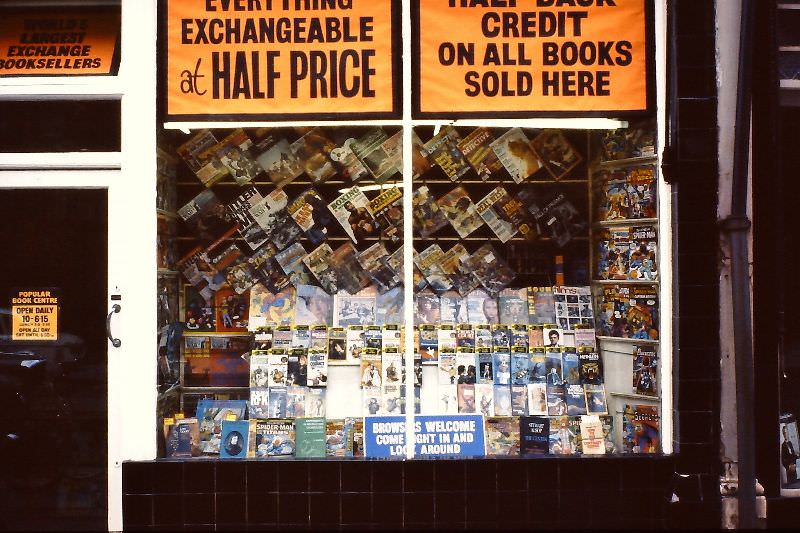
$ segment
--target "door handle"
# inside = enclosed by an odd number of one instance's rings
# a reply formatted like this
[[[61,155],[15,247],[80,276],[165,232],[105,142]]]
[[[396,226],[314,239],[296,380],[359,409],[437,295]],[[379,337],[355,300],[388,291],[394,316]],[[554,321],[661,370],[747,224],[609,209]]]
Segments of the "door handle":
[[[108,314],[106,322],[106,330],[107,336],[113,347],[117,348],[121,346],[121,340],[117,338],[114,338],[111,332],[111,321],[113,314],[121,312],[121,306],[118,304],[114,304],[110,313]]]

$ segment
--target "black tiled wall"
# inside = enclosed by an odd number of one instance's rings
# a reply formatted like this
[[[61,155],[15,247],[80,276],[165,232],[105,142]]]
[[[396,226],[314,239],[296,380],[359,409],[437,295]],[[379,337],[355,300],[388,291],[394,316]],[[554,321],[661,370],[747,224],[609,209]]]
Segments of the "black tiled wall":
[[[674,35],[677,41],[677,67],[678,145],[674,154],[678,195],[678,244],[674,255],[678,266],[678,286],[677,325],[679,336],[676,353],[674,418],[676,430],[674,444],[676,455],[676,492],[681,502],[670,506],[670,526],[678,528],[718,528],[720,523],[719,477],[721,466],[719,456],[720,348],[719,341],[718,230],[716,213],[718,201],[717,108],[715,51],[715,4],[713,0],[671,0],[675,8]]]
[[[446,529],[615,528],[664,528],[667,522],[666,511],[672,492],[674,458],[634,456],[610,458],[567,458],[388,461],[353,460],[261,461],[209,460],[178,462],[164,461],[125,463],[123,467],[123,500],[125,529],[313,529]]]

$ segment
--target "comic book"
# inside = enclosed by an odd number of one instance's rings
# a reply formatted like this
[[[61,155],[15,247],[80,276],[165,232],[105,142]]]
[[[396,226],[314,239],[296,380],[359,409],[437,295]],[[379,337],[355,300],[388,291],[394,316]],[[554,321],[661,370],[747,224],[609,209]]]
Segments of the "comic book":
[[[295,419],[296,437],[296,446],[295,457],[300,458],[322,458],[326,456],[326,421],[323,414],[323,418],[319,416]]]
[[[552,287],[528,287],[528,323],[542,325],[555,323],[555,302]]]
[[[602,169],[593,176],[593,181],[596,185],[597,197],[595,204],[597,206],[596,221],[607,221],[620,220],[628,218],[629,212],[629,200],[627,188],[627,175],[625,169]]]
[[[525,416],[529,415],[527,401],[527,385],[511,385],[511,400],[512,416]]]
[[[627,190],[629,206],[628,218],[634,219],[649,218],[653,218],[657,217],[657,190],[656,171],[654,165],[645,165],[627,168]]]
[[[256,179],[264,171],[254,158],[252,158],[249,152],[252,142],[243,129],[240,128],[235,130],[226,137],[215,146],[216,156],[225,167],[236,183],[241,186],[245,185]]]
[[[495,138],[491,130],[485,127],[479,127],[474,130],[466,137],[458,142],[458,147],[469,163],[478,175],[481,180],[486,181],[490,179],[498,172],[503,169],[503,165],[498,158],[491,145]]]
[[[515,456],[520,454],[520,426],[519,419],[514,417],[489,417],[485,419],[486,443],[486,454],[490,456]]]
[[[433,291],[442,292],[451,288],[451,281],[442,269],[441,264],[444,257],[444,252],[438,244],[433,244],[415,256],[414,261],[416,265],[420,270]]]
[[[540,170],[543,166],[542,162],[530,146],[529,140],[521,128],[512,128],[494,141],[490,145],[502,164],[516,183],[521,183]]]
[[[570,424],[570,417],[566,416],[558,416],[550,419],[549,448],[549,453],[553,455],[572,455],[578,453],[578,447],[579,427],[577,428],[572,424]]]
[[[306,392],[307,388],[303,386],[287,386],[286,407],[286,414],[287,418],[300,418],[305,416]]]
[[[370,285],[370,278],[368,274],[361,266],[358,259],[358,252],[351,242],[346,242],[334,250],[329,260],[334,267],[338,287],[342,290],[346,291],[351,294],[356,294]],[[374,313],[372,319],[374,322]]]
[[[587,413],[593,415],[605,415],[608,411],[605,388],[603,385],[585,385]]]
[[[603,374],[603,370],[602,359],[598,351],[583,349],[578,353],[579,363],[579,373],[580,383],[584,385],[600,385],[604,383]]]
[[[273,456],[293,455],[295,451],[295,442],[296,438],[294,421],[290,419],[280,419],[258,420],[250,419],[249,424],[249,447],[247,457],[252,458],[261,458]]]
[[[635,286],[631,288],[631,296],[627,310],[626,316],[629,333],[628,337],[635,339],[652,340],[659,340],[658,294],[657,288],[653,286]]]
[[[547,417],[541,416],[524,416],[519,418],[520,430],[520,451],[522,455],[531,454],[545,455],[549,453],[549,425],[550,421]]]
[[[219,332],[246,332],[248,328],[249,317],[250,297],[248,293],[238,294],[230,288],[224,287],[215,293],[214,304],[216,315],[216,330]]]
[[[302,259],[308,254],[302,244],[297,242],[275,254],[275,258],[278,263],[284,272],[289,278],[292,285],[297,286],[304,284],[310,284],[312,276],[305,267]]]
[[[384,189],[383,191],[369,202],[369,209],[375,219],[376,228],[380,233],[383,238],[391,242],[398,242],[402,240],[403,232],[403,202],[402,191],[396,187]]]
[[[443,323],[454,324],[458,324],[463,322],[467,322],[467,317],[466,302],[457,291],[450,290],[441,294],[440,298],[440,321]]]
[[[497,300],[483,289],[477,289],[468,293],[466,297],[467,302],[468,322],[475,324],[499,324],[499,316]]]
[[[177,213],[187,228],[189,233],[204,245],[210,244],[224,234],[228,233],[236,224],[225,207],[211,189],[205,189],[179,209]]]
[[[358,254],[357,259],[359,263],[368,276],[377,286],[380,293],[383,293],[399,284],[402,281],[398,275],[388,264],[389,254],[382,242],[377,242]]]
[[[598,334],[602,336],[625,337],[629,337],[629,332],[627,322],[627,312],[631,294],[631,288],[628,286],[603,286],[598,299],[598,322],[597,324]]]
[[[559,180],[566,175],[579,164],[584,159],[579,152],[573,147],[560,130],[556,130],[546,129],[539,133],[530,143],[533,150],[543,163],[545,167],[555,180]]]
[[[658,355],[654,346],[635,346],[633,352],[633,390],[636,394],[640,394],[650,396],[658,396]]]
[[[303,170],[309,177],[314,184],[323,183],[336,174],[337,169],[333,162],[327,155],[338,146],[325,134],[321,128],[313,128],[305,132],[302,136],[290,145],[290,150],[300,163]]]
[[[575,348],[569,347],[565,347],[562,352],[562,372],[563,382],[568,385],[574,385],[581,384],[580,371],[580,360]]]
[[[412,210],[413,224],[414,228],[420,236],[424,238],[431,235],[448,224],[448,219],[436,200],[432,195],[428,187],[424,185],[419,187],[415,188],[412,198]]]
[[[178,147],[176,151],[186,163],[189,168],[205,187],[210,187],[222,179],[228,174],[228,170],[217,157],[214,149],[218,142],[210,130],[204,128],[185,143]]]
[[[466,190],[459,186],[438,199],[437,203],[440,209],[461,238],[465,238],[474,231],[483,225],[484,221],[478,213]]]
[[[374,233],[376,227],[376,223],[372,214],[369,209],[369,201],[362,191],[356,186],[353,187],[339,197],[328,205],[330,211],[342,226],[350,238],[356,243]]]
[[[303,166],[293,151],[287,139],[276,135],[267,135],[254,143],[250,150],[251,154],[265,171],[274,185],[281,188],[299,176],[303,173]]]
[[[326,417],[326,400],[327,388],[305,388],[305,409],[306,417]]]
[[[630,122],[628,128],[601,131],[599,134],[604,160],[609,161],[642,157],[651,157],[655,155],[655,124],[653,120],[634,121]]]
[[[516,274],[498,254],[494,247],[490,244],[485,244],[473,253],[470,259],[470,264],[475,275],[484,287],[488,290],[490,294],[495,295],[511,283],[516,276]]]
[[[197,402],[196,418],[199,422],[200,444],[200,449],[203,455],[212,455],[220,453],[220,446],[222,439],[222,420],[231,419],[240,420],[244,418],[247,412],[247,402],[243,400],[203,400]]]
[[[657,229],[653,226],[639,226],[637,227],[632,227],[630,233],[631,237],[628,267],[628,279],[645,280],[652,281],[658,279],[657,246]]]
[[[556,323],[561,330],[568,331],[572,331],[580,324],[590,327],[594,327],[594,316],[591,301],[591,291],[590,287],[574,287],[558,286],[553,288],[555,304],[555,313]]]
[[[315,245],[325,240],[328,235],[329,227],[333,220],[333,216],[329,210],[327,204],[317,193],[313,188],[309,188],[298,196],[295,200],[288,204],[287,209],[288,214],[292,217],[295,222],[306,235],[312,245]]]
[[[248,446],[249,424],[248,420],[233,420],[223,419],[221,426],[221,438],[219,452],[220,459],[243,458],[247,457]]]
[[[398,132],[391,139],[381,127],[376,127],[370,129],[350,145],[351,149],[375,178],[376,183],[383,183],[393,176],[398,171],[402,163],[402,131]],[[395,138],[398,133],[401,137],[399,141]]]
[[[290,286],[278,293],[273,293],[260,285],[254,285],[250,290],[249,313],[249,327],[254,330],[269,325],[292,325],[294,321],[294,315],[296,296],[296,289]]]
[[[623,438],[623,453],[647,454],[660,452],[660,419],[657,406],[645,405],[625,405],[623,413],[623,426],[622,430]]]
[[[518,229],[501,209],[511,198],[503,187],[496,187],[476,204],[476,211],[495,234],[499,238],[501,242],[505,243],[518,233]]]
[[[379,293],[376,297],[376,324],[381,325],[402,323],[405,321],[404,310],[404,287],[400,285],[383,293]]]
[[[428,159],[431,163],[439,166],[448,178],[452,181],[456,181],[469,171],[470,167],[468,162],[458,147],[461,138],[456,129],[451,126],[445,126],[440,130],[438,134],[424,144]]]

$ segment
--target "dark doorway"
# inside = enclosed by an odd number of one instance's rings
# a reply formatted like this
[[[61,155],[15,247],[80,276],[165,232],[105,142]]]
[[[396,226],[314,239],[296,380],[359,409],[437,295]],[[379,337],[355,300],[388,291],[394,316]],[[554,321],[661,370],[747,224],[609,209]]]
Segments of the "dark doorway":
[[[34,190],[0,190],[0,212],[3,218],[0,241],[0,401],[5,414],[0,420],[0,529],[24,530],[107,529],[107,348],[105,330],[107,291],[107,190],[90,189],[38,189]],[[59,298],[58,341],[21,341],[11,339],[12,292],[22,290],[54,289]]]

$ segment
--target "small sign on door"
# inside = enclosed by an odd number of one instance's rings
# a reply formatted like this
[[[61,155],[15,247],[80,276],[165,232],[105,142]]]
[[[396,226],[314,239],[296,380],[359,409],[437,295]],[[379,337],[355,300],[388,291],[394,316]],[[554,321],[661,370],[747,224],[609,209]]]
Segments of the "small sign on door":
[[[58,341],[58,333],[59,297],[54,289],[27,289],[14,291],[11,299],[12,321],[12,340],[23,341]]]

